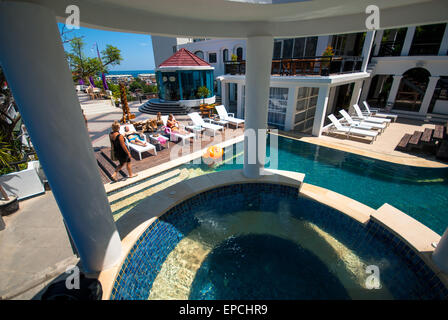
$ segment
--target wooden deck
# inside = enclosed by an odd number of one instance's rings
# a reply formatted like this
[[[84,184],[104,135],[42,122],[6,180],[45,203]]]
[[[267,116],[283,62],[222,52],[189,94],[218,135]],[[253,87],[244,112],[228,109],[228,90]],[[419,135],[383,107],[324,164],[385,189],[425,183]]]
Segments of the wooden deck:
[[[139,160],[138,154],[131,150],[132,158],[131,164],[133,172],[136,173],[170,161],[175,156],[177,151],[179,156],[186,151],[193,152],[205,148],[211,144],[217,143],[237,137],[244,134],[244,129],[240,127],[239,129],[226,128],[223,134],[217,132],[216,137],[210,137],[209,132],[199,135],[199,139],[195,142],[191,138],[189,144],[187,143],[182,148],[182,143],[180,140],[177,142],[169,142],[169,148],[165,147],[157,147],[157,155],[154,155],[152,151],[148,152],[142,153],[142,160]],[[110,147],[105,147],[95,151],[95,154],[97,161],[103,184],[111,182],[111,176],[115,169],[118,165],[118,161],[113,162],[110,158]],[[127,176],[127,171],[125,166],[123,168],[118,176],[119,179]]]

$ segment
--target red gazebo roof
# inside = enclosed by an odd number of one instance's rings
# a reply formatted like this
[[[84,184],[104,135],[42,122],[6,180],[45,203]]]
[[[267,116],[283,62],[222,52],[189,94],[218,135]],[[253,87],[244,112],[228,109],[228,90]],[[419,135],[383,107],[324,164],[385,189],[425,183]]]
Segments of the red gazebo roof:
[[[183,48],[182,48],[171,56],[171,57],[166,60],[159,65],[159,68],[168,67],[176,67],[183,66],[181,67],[189,66],[196,67],[200,66],[204,66],[211,67],[211,65],[191,52]]]

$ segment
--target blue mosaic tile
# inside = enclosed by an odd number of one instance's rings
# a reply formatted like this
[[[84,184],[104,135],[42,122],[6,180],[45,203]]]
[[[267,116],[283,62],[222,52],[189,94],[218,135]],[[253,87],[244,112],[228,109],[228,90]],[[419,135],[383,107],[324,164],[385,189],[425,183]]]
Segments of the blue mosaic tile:
[[[200,225],[200,223],[194,213],[224,215],[244,210],[256,210],[282,213],[282,206],[286,206],[293,218],[304,221],[309,221],[334,237],[366,261],[372,261],[381,257],[386,261],[401,261],[409,267],[405,270],[401,270],[399,275],[391,270],[382,272],[382,278],[391,283],[389,288],[396,299],[407,299],[410,294],[421,299],[448,299],[448,291],[436,276],[413,251],[409,249],[403,241],[371,219],[366,226],[340,212],[312,200],[299,197],[297,188],[263,183],[239,184],[226,186],[201,193],[172,208],[145,230],[130,251],[117,276],[110,298],[115,300],[132,299],[147,299],[153,283],[165,260],[169,254],[183,238]],[[401,278],[418,277],[418,281],[411,285]],[[210,210],[210,203],[223,203]]]

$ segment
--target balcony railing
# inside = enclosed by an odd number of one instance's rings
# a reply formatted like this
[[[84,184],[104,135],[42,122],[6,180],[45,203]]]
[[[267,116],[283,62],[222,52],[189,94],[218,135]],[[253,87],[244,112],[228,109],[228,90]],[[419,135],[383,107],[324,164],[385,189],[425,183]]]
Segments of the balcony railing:
[[[411,56],[418,56],[433,55],[437,55],[439,50],[440,44],[440,42],[436,43],[413,43],[410,49],[409,54]]]
[[[381,43],[380,48],[378,55],[378,57],[391,56],[399,56],[401,53],[402,48],[403,44],[402,42],[389,41],[385,41]]]
[[[339,74],[357,72],[361,71],[362,61],[362,57],[358,57],[340,56],[336,57],[332,56],[314,56],[312,57],[306,57],[290,59],[276,59],[272,60],[271,74],[274,75],[288,76],[305,75],[321,75],[326,76],[332,74]],[[225,61],[225,74],[233,74],[237,75],[245,74],[246,66],[246,61]]]

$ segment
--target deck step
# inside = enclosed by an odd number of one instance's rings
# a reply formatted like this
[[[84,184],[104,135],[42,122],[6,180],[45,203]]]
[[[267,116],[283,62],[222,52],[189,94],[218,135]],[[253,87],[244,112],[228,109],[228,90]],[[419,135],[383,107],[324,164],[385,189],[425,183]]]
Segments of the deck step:
[[[409,141],[409,142],[410,145],[414,145],[415,146],[419,144],[421,136],[422,136],[423,132],[419,131],[415,131]]]
[[[431,141],[434,130],[429,128],[425,128],[425,129],[422,135],[421,140],[424,143],[430,143]]]
[[[112,181],[112,175],[114,172],[117,166],[110,158],[108,155],[107,155],[102,151],[95,153],[96,154],[97,162],[100,168],[110,181]],[[121,179],[128,176],[121,170],[120,170],[118,174],[118,179]]]
[[[175,169],[163,174],[153,178],[151,178],[135,185],[127,187],[123,189],[116,193],[114,193],[108,196],[109,202],[113,202],[117,201],[141,191],[161,182],[175,177],[179,175],[181,170]]]
[[[410,134],[405,134],[402,138],[399,143],[396,147],[396,150],[406,150],[410,139],[411,139],[412,135]]]

